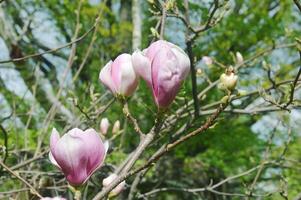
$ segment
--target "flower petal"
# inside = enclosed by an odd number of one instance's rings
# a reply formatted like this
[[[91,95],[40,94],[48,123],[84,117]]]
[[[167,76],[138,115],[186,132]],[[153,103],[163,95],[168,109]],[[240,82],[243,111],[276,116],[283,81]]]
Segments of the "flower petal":
[[[135,71],[134,70],[132,62],[132,58],[130,54],[123,54],[118,57],[118,58],[122,58],[122,59],[119,64],[120,65],[122,65],[118,68],[120,69],[121,79],[120,84],[118,90],[119,93],[125,95],[125,96],[129,96],[133,94],[133,93],[136,89],[138,84],[138,78]]]
[[[179,65],[176,55],[168,48],[162,48],[156,55],[153,60],[152,67],[153,88],[153,92],[156,102],[159,107],[166,107],[172,102],[176,95],[180,86],[180,73],[178,65]]]
[[[113,94],[117,93],[116,92],[116,87],[111,75],[112,71],[112,64],[113,62],[111,61],[109,62],[104,66],[100,72],[99,77],[100,81],[110,89]]]
[[[56,147],[55,152],[55,159],[65,175],[68,182],[72,185],[80,185],[86,180],[87,174],[86,168],[89,156],[89,154],[84,147],[85,143],[81,135],[84,135],[80,129],[72,129],[59,140]]]
[[[60,136],[58,132],[54,127],[52,130],[52,132],[50,138],[50,150],[52,153],[53,155],[54,153],[55,147],[60,138]]]
[[[56,161],[51,152],[49,152],[48,156],[51,163],[57,167],[57,168],[61,169],[61,168]]]
[[[144,79],[150,88],[152,88],[151,73],[151,63],[150,61],[141,51],[137,50],[132,55],[132,63],[135,71],[138,75]]]

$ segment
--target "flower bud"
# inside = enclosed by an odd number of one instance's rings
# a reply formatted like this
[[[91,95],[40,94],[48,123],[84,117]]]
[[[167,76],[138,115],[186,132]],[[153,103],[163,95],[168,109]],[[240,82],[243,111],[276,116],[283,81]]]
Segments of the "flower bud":
[[[234,71],[232,67],[231,67],[225,71],[227,72],[225,73],[223,73],[220,77],[220,87],[221,89],[232,90],[235,88],[238,78],[238,76],[234,74],[234,72],[232,71]]]
[[[118,120],[116,121],[115,122],[113,126],[112,133],[113,134],[115,134],[119,132],[120,130],[120,121]]]
[[[105,66],[101,71],[99,75],[99,78],[102,83],[108,87],[115,96],[119,96],[120,95],[126,97],[131,96],[134,92],[136,89],[138,85],[138,77],[135,72],[133,68],[131,56],[130,54],[121,54],[113,61],[111,61],[105,65]]]
[[[203,72],[202,73],[202,69],[198,68],[196,71],[196,75],[199,76],[201,76]]]
[[[262,64],[264,69],[268,71],[269,70],[271,69],[271,65],[269,64],[264,60],[263,59]]]
[[[182,83],[186,78],[189,73],[190,69],[190,61],[188,57],[184,51],[179,47],[167,41],[160,40],[153,43],[146,49],[141,52],[137,51],[133,53],[132,58],[134,68],[137,74],[141,76],[152,90],[153,95],[155,102],[159,108],[166,108],[172,103],[176,96],[179,90]]]
[[[244,61],[242,54],[240,52],[236,52],[236,60],[238,65],[241,65],[245,62]]]
[[[121,192],[124,190],[125,186],[125,181],[123,181],[117,185],[110,193],[110,196],[116,196]],[[107,177],[108,178],[103,179],[103,183],[102,181],[103,187],[106,187],[110,185],[114,180],[118,178],[118,175],[116,174],[112,174]]]
[[[53,129],[50,139],[50,150],[49,157],[50,161],[62,171],[70,185],[77,186],[84,184],[95,171],[100,167],[101,167],[104,161],[108,147],[107,143],[104,144],[98,134],[94,129],[88,129],[84,131],[77,128],[74,128],[65,134],[60,138],[59,134],[56,129]]]
[[[102,135],[106,135],[109,127],[110,125],[109,120],[106,118],[102,118],[101,122],[100,123],[100,132]]]
[[[208,66],[212,65],[213,63],[213,61],[211,57],[207,56],[203,56],[202,59],[203,62]]]

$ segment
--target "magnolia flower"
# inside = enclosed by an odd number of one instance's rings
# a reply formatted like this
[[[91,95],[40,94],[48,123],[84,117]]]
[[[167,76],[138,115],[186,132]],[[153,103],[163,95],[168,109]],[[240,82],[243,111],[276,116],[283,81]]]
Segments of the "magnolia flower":
[[[115,121],[115,122],[113,126],[112,133],[115,134],[119,132],[120,128],[120,121],[119,120]]]
[[[120,192],[124,190],[126,182],[125,184],[125,181],[123,181],[117,185],[110,193],[110,196],[115,196],[119,194]],[[103,182],[102,183],[104,187],[106,187],[110,185],[116,178],[118,178],[117,174],[112,174],[107,177],[108,178],[103,179]]]
[[[105,66],[100,72],[99,77],[100,81],[110,89],[113,94],[117,96],[119,95],[127,97],[132,95],[136,89],[138,84],[138,78],[133,68],[132,64],[131,55],[129,54],[121,54],[113,61],[111,61],[105,65]]]
[[[104,144],[98,134],[94,129],[88,129],[84,131],[77,128],[72,129],[61,137],[54,127],[50,139],[50,150],[49,157],[51,162],[61,170],[64,174],[67,180],[71,185],[76,186],[84,184],[95,171],[100,167],[101,167],[104,161],[108,147],[107,143]]]
[[[179,90],[182,83],[187,76],[190,70],[190,61],[188,57],[184,51],[179,47],[167,41],[159,40],[150,45],[148,48],[142,51],[137,51],[133,53],[132,58],[134,68],[137,74],[141,76],[152,90],[153,95],[155,102],[159,108],[165,108],[169,106],[175,98]]]
[[[54,198],[48,197],[44,197],[39,200],[67,200],[65,198],[59,197],[52,197]]]
[[[234,71],[232,67],[231,67],[225,71],[227,72],[225,73],[223,73],[220,77],[220,83],[219,87],[222,89],[233,90],[235,88],[238,78],[238,76],[234,74]]]
[[[202,60],[205,64],[209,66],[213,64],[213,61],[211,57],[207,56],[203,56],[202,59]]]
[[[106,118],[102,118],[101,122],[100,123],[100,130],[101,134],[105,135],[107,132],[110,125],[109,120]]]

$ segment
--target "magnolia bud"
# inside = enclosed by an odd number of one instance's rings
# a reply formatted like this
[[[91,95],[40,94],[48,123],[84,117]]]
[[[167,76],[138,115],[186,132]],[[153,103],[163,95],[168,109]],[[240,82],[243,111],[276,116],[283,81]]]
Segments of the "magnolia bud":
[[[106,135],[109,127],[110,125],[109,120],[107,118],[103,118],[100,123],[100,133],[104,135]]]
[[[133,68],[132,62],[131,55],[127,54],[121,54],[113,61],[108,62],[102,69],[99,75],[99,79],[104,85],[108,87],[115,96],[119,96],[128,97],[132,95],[136,89],[138,85],[138,77],[135,72]]]
[[[112,133],[113,134],[115,134],[119,132],[120,128],[120,121],[118,120],[116,121],[115,122],[113,126]]]
[[[110,193],[111,198],[112,196],[116,196],[121,192],[122,192],[125,187],[125,181],[123,181],[117,185]],[[116,174],[112,174],[107,177],[108,178],[103,179],[103,183],[102,181],[103,187],[106,187],[110,185],[114,180],[118,178],[118,175]]]
[[[244,61],[242,54],[240,52],[236,52],[236,60],[238,65],[241,65],[245,62]]]
[[[199,76],[203,75],[202,74],[202,69],[198,68],[196,71],[196,75]]]
[[[149,87],[152,91],[155,102],[160,109],[165,109],[172,103],[176,96],[182,84],[188,75],[190,70],[190,61],[188,55],[179,47],[169,42],[162,40],[160,40],[153,43],[146,49],[142,51],[137,51],[133,53],[132,58],[133,66],[136,72],[139,76],[145,80]]]
[[[213,64],[213,61],[211,57],[207,56],[203,56],[202,59],[202,60],[205,64],[209,66]]]
[[[232,67],[231,67],[225,71],[227,72],[225,73],[223,73],[220,77],[220,87],[221,89],[232,90],[235,88],[238,78],[238,76],[234,74],[234,71]]]

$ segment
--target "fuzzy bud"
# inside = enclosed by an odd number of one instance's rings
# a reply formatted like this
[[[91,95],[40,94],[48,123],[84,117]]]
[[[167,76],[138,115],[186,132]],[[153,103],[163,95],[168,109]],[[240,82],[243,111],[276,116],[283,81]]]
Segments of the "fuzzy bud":
[[[108,129],[110,125],[109,120],[106,118],[102,118],[101,122],[100,123],[100,132],[102,135],[106,135],[108,131]]]
[[[120,121],[118,120],[116,121],[115,122],[113,126],[112,133],[113,134],[115,134],[119,132],[120,130]]]
[[[236,52],[236,60],[238,65],[242,65],[244,63],[244,59],[241,53],[240,52]]]
[[[227,72],[225,73],[223,73],[220,77],[220,83],[219,87],[222,89],[227,90],[233,90],[235,87],[237,83],[238,78],[237,74],[236,76],[232,67],[231,67],[225,71]]]

